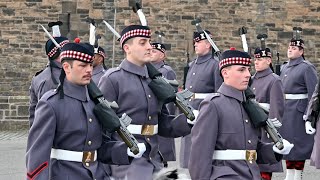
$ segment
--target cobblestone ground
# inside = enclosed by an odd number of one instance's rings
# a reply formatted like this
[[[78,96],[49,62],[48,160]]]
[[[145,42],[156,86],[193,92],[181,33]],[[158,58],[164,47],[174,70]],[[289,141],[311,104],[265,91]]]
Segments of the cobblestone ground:
[[[26,179],[25,164],[25,154],[28,131],[19,131],[15,132],[9,131],[0,131],[0,180],[19,180]],[[305,170],[303,178],[305,180],[320,180],[320,170],[317,170],[313,167],[309,167],[309,161],[307,161]],[[275,173],[273,179],[274,180],[282,180],[286,177],[284,173]],[[178,167],[178,162],[170,162],[168,167]],[[178,151],[180,148],[180,138],[176,139],[176,145]],[[187,169],[183,171],[187,173]],[[178,158],[178,153],[177,156]]]

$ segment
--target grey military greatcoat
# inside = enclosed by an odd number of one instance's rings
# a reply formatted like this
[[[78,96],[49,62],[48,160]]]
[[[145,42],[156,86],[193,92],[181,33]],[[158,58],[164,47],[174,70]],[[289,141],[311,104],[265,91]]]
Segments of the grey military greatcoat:
[[[175,143],[174,138],[167,138],[159,136],[159,149],[161,154],[164,161],[175,161],[176,159],[175,147]],[[167,65],[162,61],[161,62],[153,63],[152,63],[156,68],[156,69],[162,73],[163,77],[164,77],[169,80],[176,80],[176,75],[173,69],[168,65]],[[170,115],[175,115],[176,107],[174,103],[168,103],[166,106],[168,110]]]
[[[110,179],[102,165],[98,160],[90,163],[70,161],[64,160],[58,160],[55,158],[51,158],[52,148],[61,150],[65,150],[79,152],[98,150],[102,144],[107,144],[109,141],[103,140],[101,126],[93,113],[94,102],[90,100],[86,86],[81,86],[73,84],[66,80],[64,82],[64,98],[60,100],[60,94],[52,90],[43,95],[38,104],[36,109],[34,122],[29,133],[27,145],[26,161],[28,176],[30,179],[41,180],[60,180],[64,179],[73,180],[87,180],[91,179],[104,180]],[[103,160],[118,164],[128,164],[128,158],[126,150],[117,149],[116,151],[119,156],[112,156],[114,152],[110,149],[105,148]],[[110,148],[117,142],[115,141],[110,141]]]
[[[208,96],[200,105],[200,112],[197,120],[191,132],[191,140],[192,142],[189,165],[188,166],[191,177],[195,180],[213,180],[217,179],[234,180],[261,180],[260,172],[256,161],[238,160],[213,160],[214,153],[218,150],[256,150],[257,154],[257,162],[262,163],[274,163],[279,161],[282,156],[273,152],[272,147],[273,145],[269,143],[263,143],[260,138],[261,133],[260,129],[255,129],[241,103],[244,101],[244,97],[243,92],[236,89],[223,83],[216,94]]]
[[[284,156],[284,159],[289,160],[305,160],[310,158],[311,153],[313,145],[313,136],[306,134],[305,129],[305,121],[303,120],[303,116],[306,112],[308,100],[310,100],[315,88],[317,81],[317,75],[315,67],[308,61],[305,60],[301,57],[290,61],[283,66],[280,77],[283,85],[285,96],[288,94],[304,94],[308,97],[301,99],[290,99],[286,98],[285,103],[284,114],[282,120],[282,127],[278,130],[284,138],[295,145],[294,146],[289,155]]]
[[[49,65],[42,71],[36,74],[32,79],[31,84],[29,90],[30,99],[29,114],[29,122],[30,128],[33,123],[35,109],[38,102],[44,93],[52,89],[54,89],[58,86],[59,82],[59,78],[61,70],[61,64],[55,61],[53,61],[53,66]]]
[[[186,80],[185,88],[189,90],[194,93],[212,93],[216,92],[218,88],[219,88],[223,81],[220,75],[219,67],[219,63],[217,58],[213,58],[213,56],[210,52],[208,55],[200,56],[190,63],[188,72]],[[190,135],[181,139],[180,160],[180,166],[187,169],[189,158],[191,142],[191,139]],[[191,106],[198,111],[199,106],[203,99],[203,98],[199,99],[191,99],[190,102]]]
[[[106,70],[104,69],[103,65],[99,65],[93,68],[92,76],[92,80],[96,83],[94,84],[98,84],[101,77],[105,74]]]
[[[133,159],[130,165],[112,166],[112,176],[116,178],[122,178],[126,177],[131,180],[152,179],[152,173],[158,171],[163,167],[159,151],[158,135],[166,137],[177,137],[189,134],[191,129],[190,125],[186,122],[186,117],[182,114],[176,117],[168,115],[167,109],[165,107],[161,113],[157,112],[158,101],[156,97],[148,86],[148,84],[151,80],[148,75],[146,66],[138,66],[125,59],[122,62],[118,68],[109,69],[99,82],[99,87],[108,101],[115,101],[120,107],[115,111],[120,117],[124,112],[132,118],[131,127],[136,126],[149,126],[155,128],[158,124],[158,132],[150,135],[139,133],[134,134],[139,143],[144,143],[146,146],[146,151],[141,158]],[[111,134],[115,139],[119,139],[118,134]]]
[[[317,120],[316,127],[316,132],[314,136],[314,143],[312,153],[310,159],[310,164],[318,169],[320,169],[320,117],[319,115]],[[315,90],[310,101],[309,102],[307,111],[306,115],[306,119],[311,119],[310,117],[312,113],[312,110],[317,108],[318,105],[319,107],[318,100],[319,91],[318,89],[319,83],[318,83],[315,88]]]
[[[251,87],[256,97],[257,102],[269,105],[269,113],[268,118],[271,119],[277,118],[281,122],[283,114],[284,106],[284,100],[283,87],[280,79],[278,75],[274,74],[270,68],[268,68],[260,72],[256,72],[252,79]],[[260,172],[281,172],[283,171],[281,162],[275,164],[269,165],[271,164],[259,164]],[[261,140],[264,142],[272,142],[272,140],[263,129],[262,131],[262,136]]]

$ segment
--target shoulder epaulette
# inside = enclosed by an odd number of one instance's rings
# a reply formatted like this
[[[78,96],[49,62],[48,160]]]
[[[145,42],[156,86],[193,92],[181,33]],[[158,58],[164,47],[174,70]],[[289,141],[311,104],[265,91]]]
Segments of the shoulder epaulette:
[[[215,98],[215,97],[219,97],[220,95],[220,93],[213,93],[211,94],[207,97],[211,100]]]

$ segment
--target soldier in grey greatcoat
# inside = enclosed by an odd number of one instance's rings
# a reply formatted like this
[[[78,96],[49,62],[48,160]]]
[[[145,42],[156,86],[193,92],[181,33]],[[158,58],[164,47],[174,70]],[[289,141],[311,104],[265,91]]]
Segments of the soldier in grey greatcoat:
[[[151,57],[151,61],[152,63],[158,71],[162,73],[162,76],[169,80],[176,80],[176,74],[172,68],[169,65],[165,64],[164,60],[166,59],[166,48],[164,44],[160,43],[152,43]],[[166,167],[168,166],[167,162],[170,161],[176,161],[175,143],[174,138],[167,138],[159,136],[159,149],[163,159],[164,166]],[[175,115],[176,109],[176,105],[172,102],[167,104],[166,105],[170,115]]]
[[[49,60],[49,62],[45,69],[38,72],[35,75],[32,79],[31,84],[29,90],[30,99],[29,112],[29,126],[31,127],[33,123],[35,109],[38,102],[44,93],[48,91],[57,87],[59,83],[59,77],[61,70],[60,57],[59,59],[60,52],[59,48],[57,48],[50,38],[45,45],[45,50]],[[67,38],[60,35],[59,26],[63,24],[60,21],[56,22],[49,23],[49,25],[53,30],[53,36],[57,43],[62,47],[70,41]]]
[[[98,84],[100,79],[105,73],[107,69],[107,68],[104,63],[104,61],[106,57],[105,52],[103,48],[99,46],[98,48],[95,48],[95,53],[93,63],[93,69],[92,80],[97,84]]]
[[[304,120],[306,120],[306,133],[311,135],[315,134],[314,137],[314,143],[312,153],[310,159],[310,164],[311,166],[315,166],[316,169],[320,169],[320,135],[319,130],[320,126],[319,115],[319,81],[317,85],[316,84],[315,90],[309,102],[306,115],[304,116]],[[313,122],[311,122],[311,121],[315,121]],[[313,127],[312,124],[312,123],[313,123]]]
[[[202,33],[194,32],[194,42],[195,52],[197,55],[196,59],[190,62],[188,71],[186,79],[185,88],[189,89],[190,91],[194,93],[194,97],[190,101],[191,106],[196,110],[198,110],[200,104],[206,96],[215,93],[222,83],[223,81],[219,73],[218,61],[218,57],[214,56],[212,53],[212,48],[205,35],[202,31]],[[189,155],[190,153],[191,139],[190,135],[184,137],[181,139],[180,158],[180,165],[183,169],[188,167]],[[212,34],[206,30],[206,31],[210,36]]]
[[[176,117],[168,114],[167,110],[164,105],[161,112],[158,111],[158,100],[148,85],[151,81],[145,64],[150,62],[150,52],[152,48],[150,44],[151,31],[148,26],[134,25],[130,25],[123,30],[121,34],[120,43],[126,56],[120,65],[116,68],[109,69],[101,79],[98,85],[105,97],[109,101],[115,101],[119,106],[115,113],[120,114],[126,113],[132,118],[132,122],[127,128],[146,149],[141,158],[134,158],[130,165],[111,166],[113,177],[120,179],[140,180],[145,179],[151,180],[153,173],[159,171],[163,166],[159,149],[158,136],[171,137],[177,137],[189,134],[191,127],[187,122],[186,117],[182,114]],[[116,134],[112,134],[112,137],[119,138]]]
[[[275,126],[279,128],[281,125],[281,120],[283,115],[284,105],[284,100],[283,87],[279,76],[272,72],[272,54],[270,48],[257,48],[254,53],[255,59],[254,63],[256,72],[252,78],[252,82],[251,87],[255,95],[257,102],[263,107],[269,111],[268,118],[273,122]],[[258,164],[260,169],[261,175],[264,180],[271,180],[272,172],[282,172],[283,170],[281,161],[274,164]],[[272,140],[266,132],[262,130],[261,140],[264,142],[272,142]]]
[[[88,90],[86,85],[90,82],[92,74],[92,67],[93,47],[86,44],[69,43],[64,46],[60,55],[62,62],[62,68],[60,79],[61,84],[57,89],[49,91],[42,96],[38,103],[35,113],[34,122],[29,132],[26,155],[27,179],[38,180],[60,180],[64,179],[73,180],[109,180],[109,177],[101,163],[97,159],[97,151],[103,143],[105,144],[109,142],[103,139],[103,132],[100,123],[92,111],[95,105],[88,95]],[[119,156],[112,156],[112,149],[109,149],[110,154],[104,153],[104,161],[108,156],[111,163],[121,163],[128,159],[127,151],[116,151]],[[116,141],[110,141],[110,147],[112,147]]]
[[[284,65],[281,71],[280,79],[281,79],[283,85],[285,96],[285,103],[284,114],[282,120],[282,126],[279,130],[282,136],[295,145],[289,155],[284,156],[287,168],[286,175],[287,173],[286,180],[297,179],[302,179],[302,174],[304,166],[305,160],[309,159],[312,151],[314,141],[313,140],[313,136],[306,133],[305,126],[305,121],[303,120],[303,116],[306,112],[308,103],[314,91],[317,81],[317,75],[315,66],[308,61],[304,59],[304,43],[302,39],[297,39],[293,38],[288,47],[287,55],[290,61]]]
[[[189,163],[188,167],[192,179],[197,180],[212,180],[216,179],[233,180],[261,180],[260,172],[257,163],[274,163],[281,160],[283,154],[289,153],[293,145],[284,139],[284,148],[281,150],[277,149],[272,143],[265,143],[260,140],[261,133],[261,129],[253,127],[253,123],[246,112],[242,104],[246,99],[243,91],[247,89],[250,77],[250,69],[251,59],[248,53],[235,50],[227,50],[222,55],[219,65],[221,74],[225,82],[220,87],[217,92],[206,97],[204,101],[200,104],[200,111],[196,122],[191,131],[191,139],[192,143]]]

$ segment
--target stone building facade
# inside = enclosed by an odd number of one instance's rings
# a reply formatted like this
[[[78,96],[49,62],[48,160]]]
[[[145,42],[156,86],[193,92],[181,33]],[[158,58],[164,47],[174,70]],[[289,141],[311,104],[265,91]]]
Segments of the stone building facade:
[[[132,0],[17,0],[13,1],[7,0],[0,0],[0,80],[0,128],[21,128],[26,127],[28,114],[28,91],[31,79],[35,73],[45,67],[47,60],[44,49],[47,38],[39,25],[47,26],[48,22],[60,20],[65,24],[61,27],[62,34],[72,40],[78,36],[83,42],[88,40],[89,31],[86,17],[97,19],[98,25],[97,32],[103,36],[99,44],[106,49],[108,58],[106,62],[109,67],[116,66],[121,62],[123,55],[118,43],[111,33],[101,21],[103,19],[115,26],[115,29],[119,32],[127,25],[133,23],[139,23],[137,16],[130,6],[136,2]],[[183,68],[187,62],[186,52],[189,51],[191,60],[193,56],[192,34],[195,28],[190,22],[197,17],[202,19],[201,25],[212,32],[214,40],[222,52],[232,46],[242,50],[238,29],[243,26],[248,28],[247,39],[250,49],[259,46],[259,42],[256,38],[257,34],[262,33],[268,34],[267,45],[272,48],[274,52],[279,51],[281,63],[286,60],[286,51],[288,43],[292,35],[292,27],[298,26],[303,28],[303,38],[306,43],[305,57],[318,67],[320,51],[320,1],[316,0],[218,0],[140,0],[149,25],[153,32],[162,30],[165,34],[164,42],[169,48],[167,61],[177,72],[179,81],[182,82]]]

